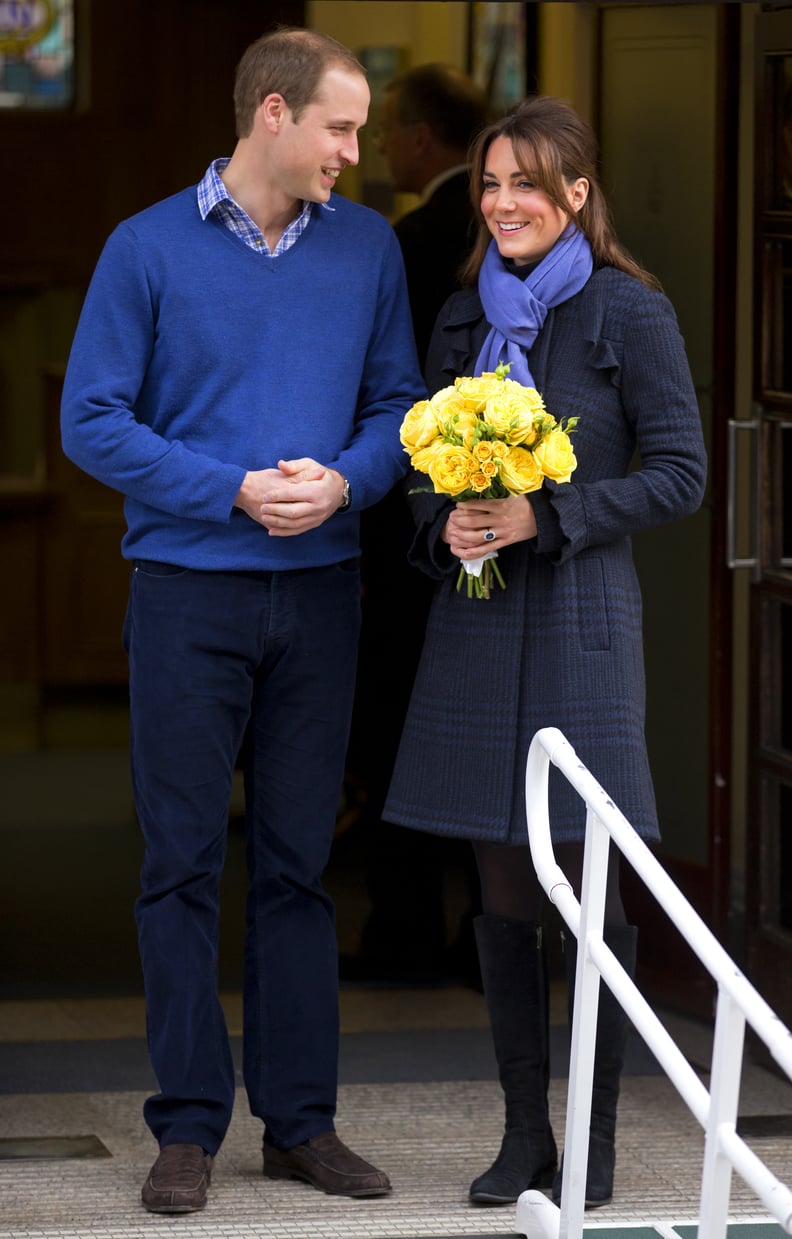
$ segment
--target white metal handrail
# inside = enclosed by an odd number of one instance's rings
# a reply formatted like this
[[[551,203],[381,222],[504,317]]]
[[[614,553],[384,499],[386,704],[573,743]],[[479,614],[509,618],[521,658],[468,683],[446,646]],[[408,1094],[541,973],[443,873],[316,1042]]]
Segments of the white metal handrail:
[[[538,1191],[523,1192],[517,1205],[517,1231],[534,1239],[578,1239],[582,1236],[599,985],[601,975],[704,1130],[705,1139],[697,1239],[725,1239],[732,1170],[737,1170],[785,1231],[792,1234],[792,1193],[737,1135],[736,1128],[746,1020],[784,1071],[792,1079],[792,1034],[744,976],[559,730],[547,727],[534,735],[527,758],[525,789],[530,850],[540,882],[578,940],[566,1122],[563,1183],[560,1210]],[[611,840],[616,844],[718,985],[709,1092],[647,1002],[603,940],[608,854]],[[555,862],[550,835],[548,795],[550,761],[563,773],[587,805],[581,898],[579,903],[564,873]]]

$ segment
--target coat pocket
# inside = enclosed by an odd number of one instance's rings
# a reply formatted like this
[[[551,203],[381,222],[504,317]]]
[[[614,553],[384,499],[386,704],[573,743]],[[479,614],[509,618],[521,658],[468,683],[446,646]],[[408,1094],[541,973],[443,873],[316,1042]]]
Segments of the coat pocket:
[[[606,603],[606,595],[602,559],[594,557],[575,559],[575,565],[580,648],[586,651],[602,651],[610,648],[610,631]]]

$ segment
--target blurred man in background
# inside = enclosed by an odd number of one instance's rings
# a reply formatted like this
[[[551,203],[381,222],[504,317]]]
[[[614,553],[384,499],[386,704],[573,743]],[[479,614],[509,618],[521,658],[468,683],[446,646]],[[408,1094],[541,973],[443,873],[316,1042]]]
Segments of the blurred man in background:
[[[421,205],[404,215],[394,226],[404,259],[419,361],[423,365],[436,316],[448,296],[458,288],[458,269],[470,249],[472,220],[467,153],[472,136],[487,122],[486,98],[482,90],[461,71],[442,64],[425,64],[406,71],[391,81],[386,93],[379,145],[387,163],[394,191],[421,195]]]
[[[349,769],[359,772],[368,796],[361,823],[364,836],[366,880],[372,909],[362,932],[361,955],[341,959],[342,978],[388,983],[435,984],[452,978],[478,983],[478,966],[471,920],[477,909],[478,885],[470,849],[380,820],[421,648],[433,583],[406,562],[414,526],[400,485],[363,515],[361,527],[363,616]],[[421,195],[421,204],[393,225],[404,259],[418,358],[423,367],[436,316],[449,295],[459,287],[458,272],[470,249],[473,217],[467,161],[468,146],[476,132],[488,122],[485,93],[460,70],[441,64],[425,64],[409,69],[392,80],[387,89],[378,144],[387,161],[394,191]],[[462,869],[471,894],[472,909],[464,914],[455,943],[447,949],[443,875],[452,864]]]

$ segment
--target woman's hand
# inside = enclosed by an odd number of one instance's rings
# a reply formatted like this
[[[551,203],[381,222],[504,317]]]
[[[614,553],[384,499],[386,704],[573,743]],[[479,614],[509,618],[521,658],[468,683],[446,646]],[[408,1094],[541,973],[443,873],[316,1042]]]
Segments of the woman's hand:
[[[536,522],[532,506],[526,494],[495,500],[471,500],[458,503],[450,515],[442,534],[453,555],[462,560],[476,559],[491,551],[497,551],[508,545],[535,537],[537,531]],[[495,537],[487,537],[491,532]]]

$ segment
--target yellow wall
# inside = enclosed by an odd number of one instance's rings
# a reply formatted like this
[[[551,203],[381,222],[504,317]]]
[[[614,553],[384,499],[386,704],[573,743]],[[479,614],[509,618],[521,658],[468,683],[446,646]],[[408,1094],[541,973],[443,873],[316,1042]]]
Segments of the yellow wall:
[[[406,48],[412,64],[438,60],[466,69],[467,57],[467,27],[469,4],[459,2],[411,2],[380,0],[376,3],[361,3],[357,0],[309,0],[306,6],[306,23],[310,28],[333,36],[356,52],[365,47],[375,45],[394,45]]]
[[[436,61],[467,69],[469,4],[457,2],[380,0],[376,3],[361,3],[357,0],[309,0],[306,6],[306,26],[331,36],[348,46],[357,56],[368,47],[394,47],[402,52],[401,68]],[[387,179],[384,161],[371,146],[371,134],[378,122],[382,101],[376,91],[376,83],[372,82],[372,103],[369,116],[368,134],[364,133],[361,139],[361,164],[359,168],[346,170],[339,188],[344,194],[359,200],[361,178],[364,168],[377,179]],[[417,197],[398,193],[394,199],[393,220],[417,205]]]
[[[538,85],[541,93],[560,97],[571,103],[589,123],[594,123],[595,82],[596,78],[596,5],[592,3],[550,3],[539,3],[538,24],[539,55],[538,60]]]

